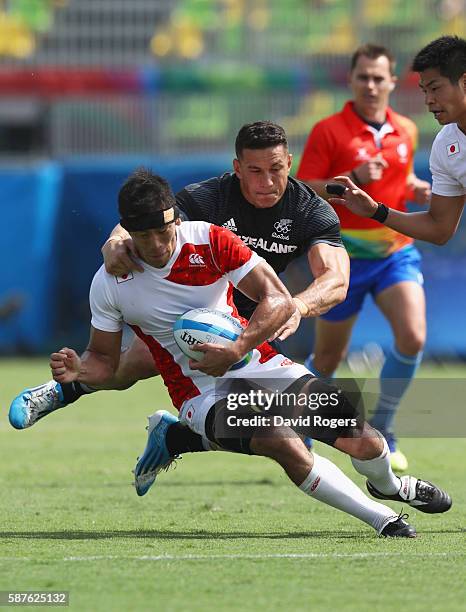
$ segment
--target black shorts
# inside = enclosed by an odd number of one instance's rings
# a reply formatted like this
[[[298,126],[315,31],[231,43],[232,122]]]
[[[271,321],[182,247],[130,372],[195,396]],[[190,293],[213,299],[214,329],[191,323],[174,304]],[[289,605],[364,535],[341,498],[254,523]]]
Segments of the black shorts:
[[[256,436],[297,435],[309,437],[333,446],[338,437],[359,437],[364,421],[364,414],[360,392],[353,381],[345,381],[344,389],[339,386],[330,384],[309,374],[302,377],[291,384],[267,411],[249,406],[241,407],[233,413],[228,409],[226,399],[219,400],[208,412],[205,423],[206,435],[208,439],[226,450],[247,454],[253,454],[250,448],[251,439]],[[290,398],[297,399],[292,405]],[[280,401],[286,397],[286,402]]]

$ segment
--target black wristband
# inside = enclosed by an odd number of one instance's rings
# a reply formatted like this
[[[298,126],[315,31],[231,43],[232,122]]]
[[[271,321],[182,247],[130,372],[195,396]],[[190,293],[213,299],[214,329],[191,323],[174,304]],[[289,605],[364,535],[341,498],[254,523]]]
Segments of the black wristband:
[[[359,179],[354,169],[350,173],[350,177],[357,186],[360,186],[361,184]]]
[[[374,214],[369,218],[371,218],[383,224],[386,220],[390,209],[384,204],[379,202],[378,207]]]

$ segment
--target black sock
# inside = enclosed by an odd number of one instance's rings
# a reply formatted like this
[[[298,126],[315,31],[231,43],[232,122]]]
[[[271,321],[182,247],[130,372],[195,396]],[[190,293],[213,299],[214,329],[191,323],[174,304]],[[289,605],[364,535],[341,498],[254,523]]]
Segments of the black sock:
[[[191,430],[186,426],[179,423],[174,423],[168,428],[166,436],[166,445],[169,452],[172,456],[181,454],[187,452],[202,452],[206,450],[203,446],[202,441],[202,437]]]
[[[68,404],[75,402],[80,397],[87,392],[83,390],[80,383],[76,381],[69,383],[60,383],[63,393],[65,402]]]

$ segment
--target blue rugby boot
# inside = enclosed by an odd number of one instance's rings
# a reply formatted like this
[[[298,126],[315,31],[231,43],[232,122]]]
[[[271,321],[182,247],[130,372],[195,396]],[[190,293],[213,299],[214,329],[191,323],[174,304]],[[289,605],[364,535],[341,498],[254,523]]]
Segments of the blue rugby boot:
[[[138,496],[142,496],[146,494],[155,481],[158,473],[163,469],[167,469],[177,457],[170,455],[166,445],[166,436],[168,428],[173,424],[179,422],[178,418],[165,410],[161,410],[156,412],[148,418],[149,424],[146,428],[148,431],[148,438],[145,450],[138,461],[134,470],[135,479],[134,483]]]
[[[32,426],[39,420],[54,411],[67,405],[67,403],[64,399],[63,391],[60,384],[53,380],[33,388],[24,389],[12,402],[9,411],[9,420],[11,425],[17,429],[24,429]]]

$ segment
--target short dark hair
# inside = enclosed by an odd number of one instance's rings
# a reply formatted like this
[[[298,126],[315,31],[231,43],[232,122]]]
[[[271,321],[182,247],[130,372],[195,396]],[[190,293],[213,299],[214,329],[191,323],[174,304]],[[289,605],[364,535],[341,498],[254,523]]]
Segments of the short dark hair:
[[[243,125],[239,131],[235,143],[236,158],[240,157],[244,149],[263,149],[282,145],[287,149],[288,143],[285,131],[281,126],[270,121],[256,121],[258,122]]]
[[[396,61],[394,55],[384,46],[371,43],[367,43],[357,48],[351,58],[350,67],[350,71],[353,71],[359,58],[362,56],[375,60],[382,56],[386,56],[389,62],[389,67],[391,75],[394,75],[395,71]]]
[[[457,36],[442,36],[432,41],[417,53],[412,64],[412,70],[416,72],[422,72],[428,69],[438,69],[441,75],[449,79],[451,83],[456,83],[460,78],[462,74],[466,73],[466,40]]]
[[[118,210],[122,218],[138,218],[159,211],[175,207],[176,203],[174,195],[168,182],[160,176],[153,173],[146,168],[140,167],[133,172],[126,180],[119,192],[118,197]]]

